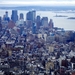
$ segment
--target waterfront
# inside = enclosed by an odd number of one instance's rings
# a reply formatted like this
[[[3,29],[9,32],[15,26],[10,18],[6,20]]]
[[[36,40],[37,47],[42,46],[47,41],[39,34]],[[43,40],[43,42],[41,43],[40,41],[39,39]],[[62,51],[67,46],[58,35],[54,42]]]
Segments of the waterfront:
[[[50,15],[50,22],[46,16],[47,12],[45,15],[43,11],[42,14],[40,14],[40,12],[32,11],[28,11],[23,17],[23,14],[25,14],[25,10],[24,12],[22,11],[12,10],[12,14],[10,10],[9,18],[8,15],[9,11],[7,12],[3,11],[5,12],[2,14],[6,16],[0,17],[0,70],[2,74],[3,75],[73,75],[75,72],[75,32],[71,31],[64,31],[63,29],[57,28],[55,26],[53,18],[57,18],[57,17],[53,17],[55,14],[53,12],[49,12]],[[39,14],[40,15],[36,19],[35,17]],[[18,17],[20,13],[20,17],[18,19]],[[10,20],[10,14],[12,20]],[[24,18],[26,17],[26,21],[23,20],[25,20]],[[40,16],[42,17],[42,19],[40,19]],[[59,18],[63,19],[62,18],[62,17],[58,17]],[[44,16],[42,16],[43,13]],[[18,11],[18,15],[17,13]],[[36,13],[37,15],[35,15]],[[48,24],[48,20],[49,22]],[[60,22],[59,20],[58,22]],[[52,15],[53,13],[53,16]],[[61,23],[62,25],[62,22]]]
[[[53,17],[57,14],[58,15],[64,15],[70,17],[74,17],[75,15],[74,13],[66,13],[68,12],[62,13],[60,12],[59,14],[57,11],[57,13],[53,11],[36,11],[36,15],[40,15],[41,17],[45,16],[46,17],[47,15],[48,19],[53,19],[54,25],[55,27],[64,28],[66,30],[75,30],[75,19],[67,19],[67,17]],[[0,16],[3,16],[5,13],[5,11],[8,11],[9,17],[11,16],[11,10],[4,10],[0,9]],[[26,13],[29,11],[19,10],[18,11],[18,15],[21,13],[25,14],[24,15],[24,20],[26,20]]]

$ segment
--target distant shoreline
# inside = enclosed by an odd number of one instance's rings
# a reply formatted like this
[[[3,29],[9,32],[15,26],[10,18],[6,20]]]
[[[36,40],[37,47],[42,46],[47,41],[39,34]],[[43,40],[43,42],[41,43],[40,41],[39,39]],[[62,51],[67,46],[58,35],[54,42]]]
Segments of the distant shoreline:
[[[75,19],[75,17],[68,17],[70,18],[66,18],[69,19]]]
[[[75,11],[70,11],[70,12],[66,10],[64,12],[60,10],[36,10],[36,11],[51,11],[55,13],[75,13]],[[0,10],[22,10],[22,11],[30,11],[31,9],[16,9],[14,8],[14,9],[12,9],[12,8],[8,9],[8,8],[0,8]],[[58,17],[68,17],[68,16],[64,16],[63,14],[62,16],[58,16]],[[54,17],[56,17],[55,15]],[[35,10],[35,9],[34,9]]]
[[[4,7],[0,6],[0,9],[7,9],[5,10],[9,9],[13,10],[11,9],[18,10],[32,10],[33,9],[37,11],[54,11],[59,12],[60,10],[63,14],[64,12],[61,11],[66,11],[69,13],[72,12],[70,13],[74,13],[75,11],[75,6],[16,6],[8,7]],[[70,11],[70,10],[71,10],[72,11]]]

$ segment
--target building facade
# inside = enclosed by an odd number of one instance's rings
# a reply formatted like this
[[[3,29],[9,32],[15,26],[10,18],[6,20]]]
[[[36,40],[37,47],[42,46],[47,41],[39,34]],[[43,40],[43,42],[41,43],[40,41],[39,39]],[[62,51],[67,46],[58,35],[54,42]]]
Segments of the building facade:
[[[41,21],[41,25],[44,27],[48,27],[48,17],[42,17]]]
[[[16,22],[18,19],[18,15],[17,10],[12,10],[11,20],[12,19],[16,24]]]
[[[2,20],[0,16],[0,31],[2,31]]]

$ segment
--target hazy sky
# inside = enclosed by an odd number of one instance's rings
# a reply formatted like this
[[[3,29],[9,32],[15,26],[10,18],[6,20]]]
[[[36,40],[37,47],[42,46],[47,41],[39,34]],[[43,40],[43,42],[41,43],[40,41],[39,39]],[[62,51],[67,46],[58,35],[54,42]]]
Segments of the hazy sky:
[[[34,5],[47,6],[55,5],[58,6],[62,5],[62,6],[66,5],[75,6],[75,0],[0,0],[0,5],[14,5],[12,4],[19,5]]]

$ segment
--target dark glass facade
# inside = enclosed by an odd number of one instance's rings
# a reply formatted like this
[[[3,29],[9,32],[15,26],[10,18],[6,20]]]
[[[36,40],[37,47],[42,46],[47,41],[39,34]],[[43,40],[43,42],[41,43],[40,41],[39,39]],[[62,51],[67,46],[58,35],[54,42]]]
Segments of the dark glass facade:
[[[11,20],[12,19],[15,23],[18,19],[18,15],[17,10],[12,10]]]

